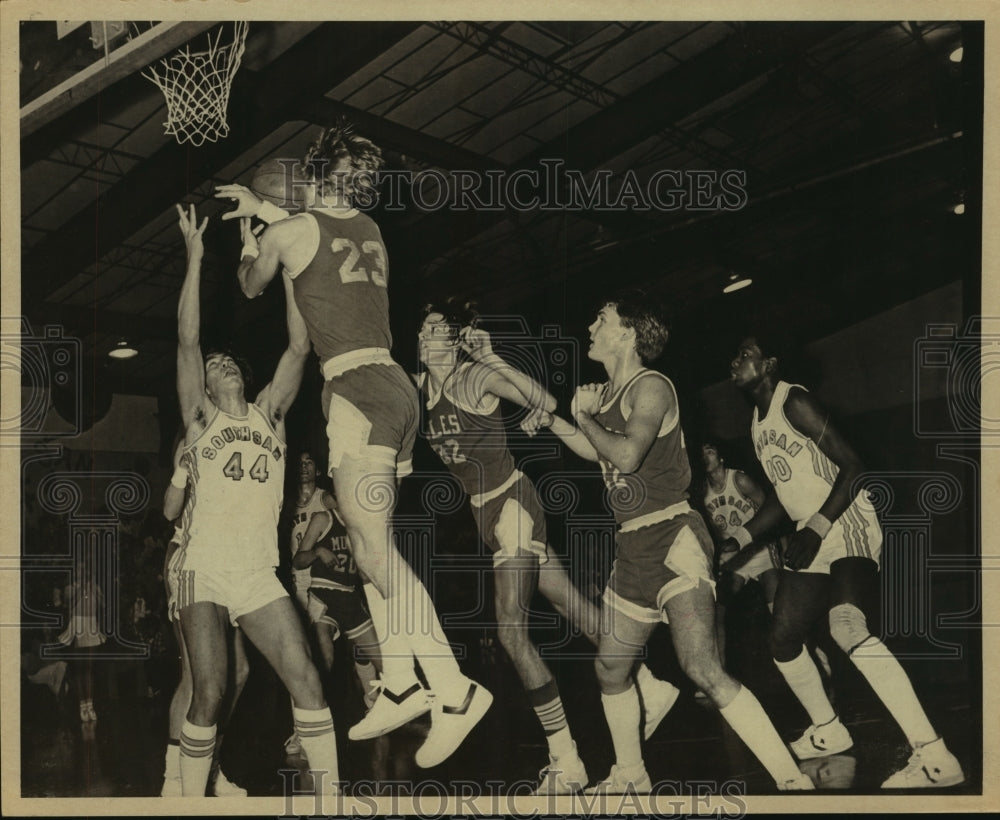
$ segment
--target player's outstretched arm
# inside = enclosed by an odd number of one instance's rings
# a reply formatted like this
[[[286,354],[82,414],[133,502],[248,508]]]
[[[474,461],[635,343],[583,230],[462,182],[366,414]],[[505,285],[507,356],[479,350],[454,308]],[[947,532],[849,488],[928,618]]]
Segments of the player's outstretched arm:
[[[242,291],[247,298],[254,298],[260,294],[276,275],[281,265],[281,243],[284,238],[281,223],[267,228],[258,240],[252,229],[249,217],[240,220],[241,237],[243,242],[240,263],[236,273]]]
[[[549,427],[552,433],[556,435],[578,456],[589,461],[597,462],[599,458],[597,451],[579,427],[562,418],[543,411],[538,418],[538,427]],[[525,430],[530,434],[531,430]]]
[[[463,330],[460,336],[460,344],[476,364],[466,378],[465,382],[474,399],[478,400],[487,392],[528,408],[540,408],[550,413],[555,411],[557,402],[544,386],[507,362],[493,350],[490,338],[486,331],[469,327]]]
[[[286,296],[286,314],[289,342],[278,363],[273,379],[259,394],[256,403],[263,408],[274,421],[283,420],[301,385],[305,361],[309,351],[309,340],[306,325],[295,303],[291,282],[287,277],[283,277]]]
[[[187,211],[181,205],[177,205],[178,224],[184,238],[187,252],[187,265],[178,305],[177,385],[181,416],[186,429],[199,414],[204,415],[205,390],[204,383],[204,365],[202,359],[200,344],[200,282],[201,264],[204,251],[203,236],[208,220],[206,216],[198,226],[195,209],[192,204]]]
[[[630,389],[631,399],[631,411],[623,434],[609,431],[594,418],[600,407],[600,389],[595,390],[593,384],[578,388],[574,401],[574,415],[579,426],[601,457],[616,467],[622,473],[630,473],[638,469],[654,441],[667,414],[677,414],[676,398],[670,385],[663,379],[645,378],[637,381]]]

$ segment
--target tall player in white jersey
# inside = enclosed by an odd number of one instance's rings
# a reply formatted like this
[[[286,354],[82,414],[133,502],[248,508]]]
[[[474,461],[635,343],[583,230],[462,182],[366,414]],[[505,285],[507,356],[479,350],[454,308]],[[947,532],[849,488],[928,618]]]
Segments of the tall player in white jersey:
[[[178,205],[179,223],[187,247],[188,263],[178,307],[177,387],[185,434],[183,460],[190,479],[190,492],[182,517],[180,541],[171,569],[177,572],[179,618],[192,669],[193,697],[182,729],[180,765],[184,796],[203,796],[211,764],[219,709],[227,679],[227,621],[240,627],[273,667],[293,698],[295,723],[311,766],[322,781],[316,792],[336,793],[339,774],[332,717],[323,697],[319,674],[310,659],[305,634],[288,595],[274,573],[278,564],[277,525],[282,499],[286,454],[285,415],[299,388],[309,343],[304,326],[289,315],[289,341],[272,378],[253,403],[246,402],[244,374],[231,356],[211,353],[203,361],[200,343],[200,274],[206,218],[199,226],[193,205],[188,214]],[[249,234],[248,219],[242,229]]]
[[[805,388],[780,380],[776,352],[758,337],[745,338],[730,366],[731,379],[754,404],[752,434],[755,451],[775,489],[752,520],[738,530],[734,539],[742,548],[779,523],[787,512],[798,528],[790,538],[775,600],[770,640],[776,664],[809,716],[812,725],[791,747],[800,759],[828,756],[850,748],[854,742],[827,698],[817,669],[804,646],[805,636],[817,619],[828,613],[831,636],[859,670],[898,723],[913,750],[908,766],[886,779],[882,788],[916,788],[955,785],[965,780],[961,767],[930,723],[903,668],[879,638],[870,633],[862,605],[868,594],[876,588],[882,533],[867,492],[857,486],[863,470],[861,459],[830,419],[826,409]]]
[[[632,290],[606,302],[589,328],[591,344],[587,356],[605,366],[608,382],[578,387],[571,406],[576,425],[559,418],[552,420],[552,431],[582,458],[600,463],[609,502],[618,523],[615,563],[603,597],[601,635],[595,669],[616,758],[611,774],[594,789],[606,793],[648,793],[653,789],[642,758],[640,729],[641,707],[633,675],[634,667],[658,622],[668,622],[680,665],[693,682],[707,693],[728,723],[764,765],[780,790],[811,790],[812,782],[800,771],[755,696],[722,669],[715,643],[714,616],[713,543],[702,518],[687,502],[691,473],[684,441],[677,396],[671,380],[645,366],[662,352],[668,337],[667,325],[646,294]]]

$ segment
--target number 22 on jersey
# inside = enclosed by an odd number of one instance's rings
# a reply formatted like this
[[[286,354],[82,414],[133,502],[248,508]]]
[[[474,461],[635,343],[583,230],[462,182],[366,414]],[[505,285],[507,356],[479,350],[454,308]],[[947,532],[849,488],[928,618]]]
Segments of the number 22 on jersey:
[[[338,254],[346,251],[346,255],[340,265],[339,272],[342,283],[365,282],[370,281],[379,287],[387,287],[385,256],[383,243],[373,240],[364,240],[360,249],[352,239],[337,237],[331,241],[331,250]],[[369,263],[369,268],[360,262]]]

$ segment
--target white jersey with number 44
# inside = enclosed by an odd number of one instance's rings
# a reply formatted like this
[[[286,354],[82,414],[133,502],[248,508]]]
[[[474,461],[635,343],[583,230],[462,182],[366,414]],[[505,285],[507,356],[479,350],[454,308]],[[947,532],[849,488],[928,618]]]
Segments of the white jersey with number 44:
[[[251,402],[246,417],[232,416],[218,409],[198,438],[185,448],[182,459],[188,470],[190,490],[182,518],[180,544],[186,553],[181,569],[206,569],[238,571],[278,566],[277,527],[282,502],[286,446],[261,410]]]

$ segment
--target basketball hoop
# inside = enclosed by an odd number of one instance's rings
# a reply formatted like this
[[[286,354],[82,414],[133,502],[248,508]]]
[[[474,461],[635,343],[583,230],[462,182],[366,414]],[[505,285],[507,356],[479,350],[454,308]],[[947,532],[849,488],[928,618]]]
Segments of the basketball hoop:
[[[142,75],[158,86],[165,96],[167,107],[167,120],[164,124],[166,134],[174,136],[179,144],[188,142],[197,147],[207,141],[214,142],[230,133],[226,117],[231,84],[242,59],[249,25],[247,21],[233,22],[234,36],[233,42],[220,45],[223,28],[214,36],[208,35],[208,51],[191,52],[189,46],[162,60],[158,66],[152,66]]]

